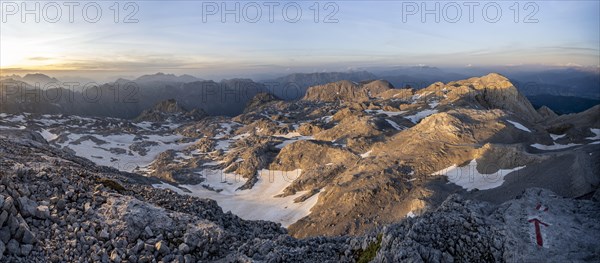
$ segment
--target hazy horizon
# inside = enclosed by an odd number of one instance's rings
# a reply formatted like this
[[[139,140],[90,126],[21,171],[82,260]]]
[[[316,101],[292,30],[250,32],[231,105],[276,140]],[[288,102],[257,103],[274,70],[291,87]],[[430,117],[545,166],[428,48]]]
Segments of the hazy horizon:
[[[564,66],[530,65],[524,65],[473,67],[438,67],[431,65],[416,65],[412,66],[403,66],[375,67],[351,69],[338,69],[315,71],[307,70],[291,71],[287,70],[256,73],[229,73],[225,72],[214,74],[206,74],[203,72],[182,72],[170,70],[165,70],[142,72],[131,72],[131,74],[123,74],[118,72],[88,71],[90,72],[72,71],[23,70],[9,71],[3,70],[0,75],[1,78],[9,78],[14,75],[21,77],[31,74],[43,74],[52,78],[55,78],[62,82],[69,82],[73,81],[82,82],[91,81],[101,83],[107,83],[117,81],[118,79],[135,80],[143,76],[160,74],[180,76],[187,75],[206,80],[220,81],[229,79],[244,78],[252,79],[254,81],[265,81],[294,74],[333,73],[335,72],[348,73],[364,71],[380,76],[382,72],[391,71],[395,69],[425,69],[430,68],[439,69],[442,74],[449,73],[460,74],[466,76],[481,76],[490,73],[497,73],[505,75],[517,72],[521,73],[534,72],[538,73],[541,72],[555,70],[575,70],[585,72],[592,72],[600,75],[600,67]]]

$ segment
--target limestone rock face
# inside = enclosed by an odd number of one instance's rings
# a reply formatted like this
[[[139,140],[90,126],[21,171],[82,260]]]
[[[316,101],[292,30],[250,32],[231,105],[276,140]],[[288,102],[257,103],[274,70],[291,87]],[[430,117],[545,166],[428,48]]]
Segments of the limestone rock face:
[[[368,95],[366,90],[362,89],[359,85],[349,81],[339,81],[337,82],[331,83],[324,85],[315,86],[308,89],[303,99],[303,100],[312,101],[330,102],[341,101],[364,101],[368,100]]]
[[[386,92],[395,88],[394,87],[393,85],[387,81],[383,80],[375,80],[367,83],[363,84],[362,88],[367,91],[368,96],[371,97],[377,97]]]
[[[280,100],[280,99],[275,96],[275,95],[268,93],[259,93],[256,95],[248,102],[244,111],[245,113],[250,112],[256,110],[261,106],[267,103]]]
[[[315,134],[315,138],[319,140],[330,141],[337,141],[344,142],[346,139],[358,137],[372,137],[381,134],[382,127],[380,127],[376,121],[377,119],[365,116],[364,117],[354,116],[349,116],[341,120],[339,124],[330,129],[321,132],[317,134]]]
[[[526,98],[526,97],[521,94],[507,78],[499,74],[493,73],[479,78],[472,78],[467,80],[455,82],[458,84],[471,87],[481,92],[475,95],[475,99],[479,100],[484,105],[489,105],[489,107],[502,109],[510,111],[529,121],[535,121],[540,120],[541,117]]]
[[[298,131],[301,135],[308,136],[316,134],[322,131],[322,128],[318,125],[317,125],[310,123],[305,123],[301,125],[300,125],[298,129]]]
[[[359,158],[354,154],[344,149],[328,145],[310,141],[299,141],[284,147],[271,164],[271,168],[275,170],[280,170],[289,171],[297,169],[305,169],[313,167],[318,164],[324,165],[330,163],[351,163]]]
[[[387,81],[383,80],[374,80],[361,83],[346,81],[340,81],[327,84],[310,87],[307,91],[303,99],[310,101],[333,102],[337,101],[354,102],[360,102],[367,101],[371,98],[379,97],[391,90],[394,90],[393,85]]]

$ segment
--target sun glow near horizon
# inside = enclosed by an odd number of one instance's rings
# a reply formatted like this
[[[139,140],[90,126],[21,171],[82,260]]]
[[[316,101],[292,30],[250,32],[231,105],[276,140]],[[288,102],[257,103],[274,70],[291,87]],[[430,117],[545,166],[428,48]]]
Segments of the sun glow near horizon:
[[[65,48],[58,45],[43,45],[44,39],[38,38],[20,39],[9,36],[2,36],[2,42],[0,45],[0,68],[4,69],[11,68],[15,68],[37,70],[69,69],[65,67],[58,67],[58,65],[64,64],[66,61],[61,58],[69,52]]]
[[[539,6],[536,23],[515,23],[512,19],[511,6],[502,2],[503,19],[497,23],[487,23],[479,16],[473,24],[463,20],[456,24],[444,22],[422,22],[419,16],[409,17],[408,23],[402,21],[402,4],[394,2],[343,1],[334,3],[338,8],[334,23],[314,22],[309,3],[299,2],[305,12],[299,23],[288,23],[279,18],[272,22],[262,21],[255,23],[229,21],[224,23],[214,17],[206,23],[203,19],[201,3],[186,1],[162,2],[144,1],[135,3],[138,8],[134,23],[113,22],[110,8],[113,3],[99,2],[104,13],[102,20],[96,23],[85,22],[81,17],[74,17],[74,24],[64,20],[57,23],[27,21],[23,23],[16,14],[0,24],[0,70],[5,71],[35,71],[52,70],[75,71],[125,71],[136,70],[144,72],[173,70],[184,73],[203,71],[234,71],[239,69],[266,72],[291,68],[309,71],[332,70],[401,64],[408,65],[426,64],[440,66],[538,64],[549,65],[580,65],[586,67],[598,67],[600,59],[600,19],[598,15],[599,2],[579,1],[574,4],[555,1],[533,2]]]

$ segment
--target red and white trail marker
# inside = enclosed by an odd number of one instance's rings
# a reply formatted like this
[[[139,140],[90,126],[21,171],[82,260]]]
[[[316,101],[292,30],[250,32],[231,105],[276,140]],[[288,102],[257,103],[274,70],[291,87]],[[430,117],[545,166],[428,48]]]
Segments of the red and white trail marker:
[[[534,224],[535,228],[536,239],[537,243],[538,246],[543,247],[543,241],[542,237],[540,224],[541,224],[547,227],[549,225],[541,221],[537,218],[534,218],[527,221]]]
[[[540,224],[546,226],[548,228],[549,224],[542,222],[539,218],[535,217],[532,218],[528,220],[528,222],[533,223],[535,228],[535,230],[536,242],[538,246],[543,247],[543,239],[541,231],[541,227]],[[535,208],[537,211],[546,212],[550,209],[549,208],[539,203],[538,203]]]

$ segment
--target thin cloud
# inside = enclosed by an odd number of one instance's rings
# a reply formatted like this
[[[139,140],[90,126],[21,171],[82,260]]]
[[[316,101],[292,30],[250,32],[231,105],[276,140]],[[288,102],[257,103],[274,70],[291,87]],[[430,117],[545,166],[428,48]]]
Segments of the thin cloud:
[[[47,57],[31,57],[27,58],[28,60],[33,61],[44,61],[53,60],[53,58]]]

